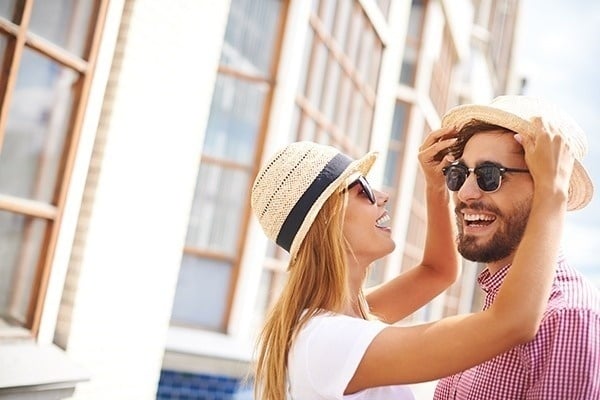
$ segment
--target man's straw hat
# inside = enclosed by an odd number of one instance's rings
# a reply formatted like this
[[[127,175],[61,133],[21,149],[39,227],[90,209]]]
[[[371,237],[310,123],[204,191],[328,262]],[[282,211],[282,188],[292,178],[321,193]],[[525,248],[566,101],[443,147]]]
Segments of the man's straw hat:
[[[521,134],[535,135],[536,131],[530,121],[532,117],[539,117],[557,129],[566,140],[575,159],[575,163],[569,186],[569,196],[567,206],[567,210],[576,210],[585,207],[590,201],[593,195],[593,186],[591,178],[582,164],[582,160],[587,153],[587,140],[583,131],[573,119],[555,105],[533,97],[509,95],[496,97],[489,105],[468,104],[455,107],[449,110],[442,118],[442,127],[454,126],[459,129],[472,120],[476,120],[500,126]]]
[[[263,229],[268,237],[290,253],[294,257],[310,227],[324,203],[340,186],[348,184],[348,178],[356,174],[367,175],[377,156],[373,151],[355,161],[333,147],[306,141],[292,143],[276,153],[260,170],[253,184],[251,196],[251,206]]]

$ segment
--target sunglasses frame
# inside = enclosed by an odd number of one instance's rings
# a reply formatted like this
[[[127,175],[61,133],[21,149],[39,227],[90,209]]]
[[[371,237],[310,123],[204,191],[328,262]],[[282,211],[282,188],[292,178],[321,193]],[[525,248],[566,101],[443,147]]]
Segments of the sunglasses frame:
[[[493,193],[499,190],[501,186],[503,177],[505,173],[529,173],[529,169],[513,168],[509,168],[493,162],[485,162],[473,168],[470,168],[460,161],[456,161],[451,164],[443,168],[442,171],[446,179],[446,185],[450,191],[456,192],[460,190],[472,172],[477,176],[477,184],[480,190],[487,193]],[[481,187],[490,179],[480,179],[485,175],[481,171],[485,168],[495,168],[498,172],[498,179],[496,187],[487,191],[485,187]],[[462,183],[455,189],[451,189],[449,182],[449,172],[452,170],[458,170],[464,173],[464,177]]]
[[[369,200],[372,204],[376,204],[376,199],[374,191],[365,177],[361,175],[354,181],[348,185],[348,190],[349,190],[358,184],[360,184],[362,188],[362,190],[366,195]]]

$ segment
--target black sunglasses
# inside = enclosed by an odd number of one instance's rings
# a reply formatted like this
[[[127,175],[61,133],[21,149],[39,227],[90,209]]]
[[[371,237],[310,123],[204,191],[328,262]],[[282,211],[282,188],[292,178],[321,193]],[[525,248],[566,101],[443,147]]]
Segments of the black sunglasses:
[[[460,162],[457,161],[442,169],[444,175],[446,179],[446,184],[449,190],[454,191],[459,191],[472,171],[477,176],[477,183],[480,189],[485,192],[492,193],[496,191],[500,188],[503,175],[508,172],[524,173],[529,172],[527,169],[509,168],[490,162],[486,162],[474,168],[469,168]]]
[[[358,184],[360,184],[362,188],[362,191],[367,197],[372,204],[376,204],[376,198],[372,188],[364,176],[360,176],[348,186],[348,190],[349,190]]]

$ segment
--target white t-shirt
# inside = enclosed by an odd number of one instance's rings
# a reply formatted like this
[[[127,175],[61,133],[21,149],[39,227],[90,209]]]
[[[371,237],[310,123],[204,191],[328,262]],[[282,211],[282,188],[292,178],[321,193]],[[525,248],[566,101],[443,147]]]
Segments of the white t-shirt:
[[[343,393],[354,374],[367,348],[378,333],[389,325],[379,321],[369,321],[344,315],[328,313],[312,317],[295,338],[288,357],[288,367],[290,391],[292,400],[316,400],[323,399],[332,400],[337,399],[342,400],[414,400],[411,390],[405,386],[388,386],[366,389],[344,397]]]

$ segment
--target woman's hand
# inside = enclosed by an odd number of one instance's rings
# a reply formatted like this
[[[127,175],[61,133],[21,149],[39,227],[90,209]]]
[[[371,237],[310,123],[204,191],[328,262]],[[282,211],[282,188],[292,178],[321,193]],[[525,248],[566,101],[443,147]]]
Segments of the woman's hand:
[[[418,159],[428,184],[439,185],[443,185],[444,180],[442,168],[454,160],[448,150],[456,141],[457,130],[452,127],[450,128],[443,128],[433,131],[427,135],[419,149]]]
[[[543,198],[547,196],[555,196],[559,200],[567,201],[569,184],[574,164],[574,158],[565,139],[555,128],[538,117],[530,120],[536,132],[534,135],[522,134],[516,134],[515,139],[523,146],[525,153],[525,160],[534,183],[534,192]]]

